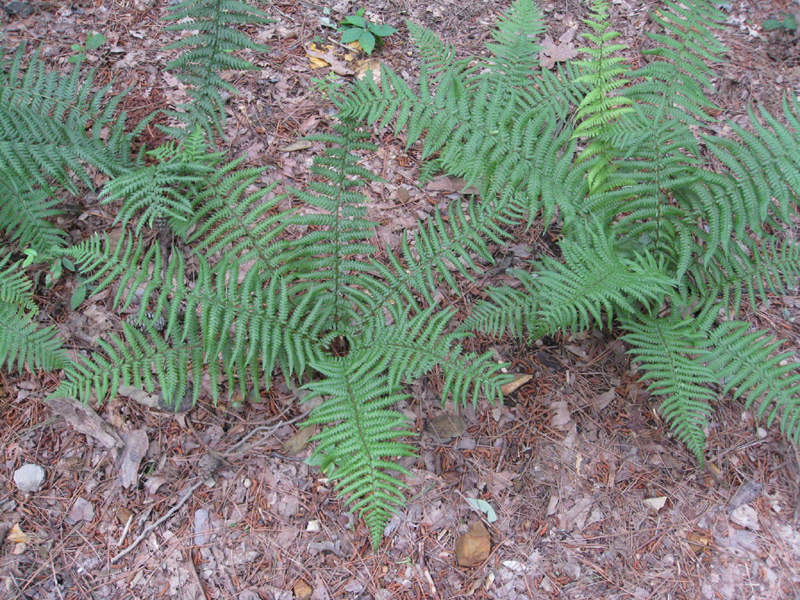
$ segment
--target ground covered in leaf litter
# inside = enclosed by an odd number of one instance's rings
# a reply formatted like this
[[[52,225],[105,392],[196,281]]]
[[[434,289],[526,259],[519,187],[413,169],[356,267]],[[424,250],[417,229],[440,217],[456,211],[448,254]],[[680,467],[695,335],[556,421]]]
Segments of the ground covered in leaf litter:
[[[13,598],[349,599],[486,598],[793,598],[800,592],[800,530],[797,526],[800,456],[777,432],[760,428],[740,407],[720,401],[708,432],[711,463],[706,471],[670,435],[619,342],[599,330],[524,346],[512,340],[477,339],[476,348],[491,348],[518,373],[529,377],[501,407],[468,407],[456,415],[440,406],[435,375],[413,383],[413,398],[399,407],[419,429],[419,456],[403,462],[410,472],[407,508],[390,523],[378,554],[371,553],[365,528],[334,495],[331,484],[300,460],[310,453],[296,427],[309,407],[299,406],[297,389],[281,381],[259,398],[235,398],[214,407],[207,400],[180,417],[158,410],[157,399],[132,389],[96,409],[43,400],[57,385],[56,374],[2,375],[0,423],[3,457],[0,467],[0,593]],[[309,82],[332,71],[346,80],[375,65],[336,44],[308,46],[334,33],[326,26],[361,7],[354,2],[286,1],[263,6],[278,22],[248,32],[274,50],[267,56],[247,55],[260,69],[229,78],[243,92],[229,101],[228,140],[232,155],[246,154],[251,165],[270,165],[264,182],[279,181],[278,191],[307,182],[309,163],[322,147],[298,142],[304,135],[327,131],[331,110]],[[101,79],[136,86],[124,105],[135,121],[154,109],[185,101],[185,89],[163,67],[172,56],[161,49],[175,38],[158,22],[166,6],[147,0],[114,3],[84,1],[76,3],[13,3],[6,8],[1,44],[38,46],[54,68],[66,69],[71,46],[93,30],[105,34],[108,43],[87,57]],[[764,32],[758,24],[783,12],[800,12],[798,3],[775,1],[724,5],[730,19],[720,35],[730,48],[729,63],[717,67],[721,134],[727,119],[743,123],[747,105],[757,102],[777,111],[782,93],[800,93],[800,50],[791,34]],[[432,28],[467,54],[480,53],[502,2],[439,0],[371,0],[366,16],[400,29],[373,58],[390,65],[407,80],[414,82],[419,64],[402,23],[403,16]],[[401,232],[465,192],[462,182],[439,177],[425,188],[416,184],[419,151],[380,131],[374,138],[381,148],[363,162],[389,182],[370,186],[370,216],[380,222],[379,238],[393,249]],[[46,318],[58,325],[73,351],[90,350],[126,316],[112,311],[108,296],[95,297],[75,311],[68,309],[73,283],[65,280],[56,290],[40,292]],[[460,297],[443,290],[443,301],[465,310],[485,286],[501,283],[505,269],[551,248],[552,238],[536,230],[520,233],[517,245],[497,251],[497,266],[476,284],[465,282]],[[581,3],[571,0],[544,4],[550,35],[545,65],[570,55],[580,33]],[[800,298],[773,296],[768,304],[750,308],[749,318],[797,346]],[[114,210],[89,197],[58,220],[76,242],[98,230],[113,234]],[[647,7],[627,0],[614,0],[612,14],[625,42],[636,48],[646,43]],[[24,493],[14,481],[14,473],[25,464],[43,466],[45,478],[37,492]],[[144,134],[149,148],[163,139],[153,126]],[[473,566],[459,566],[457,552],[471,555]],[[496,513],[492,522],[472,504]]]

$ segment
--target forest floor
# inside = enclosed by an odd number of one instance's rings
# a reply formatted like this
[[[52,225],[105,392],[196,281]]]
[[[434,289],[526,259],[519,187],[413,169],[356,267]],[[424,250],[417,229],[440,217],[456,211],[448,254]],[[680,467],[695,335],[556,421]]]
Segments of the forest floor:
[[[708,468],[701,468],[687,449],[673,438],[626,355],[624,344],[604,331],[589,331],[584,335],[545,340],[529,347],[512,340],[478,339],[483,349],[494,347],[515,373],[532,376],[499,407],[468,407],[455,416],[439,403],[435,376],[414,382],[411,399],[399,408],[414,419],[418,456],[403,463],[410,471],[407,508],[390,523],[378,552],[373,554],[364,525],[350,513],[317,469],[301,461],[311,450],[281,446],[294,438],[304,410],[290,386],[280,381],[259,397],[212,404],[206,396],[190,412],[173,416],[121,395],[87,412],[42,402],[57,386],[57,374],[0,375],[0,597],[50,600],[155,598],[256,600],[526,598],[800,599],[800,455],[774,428],[764,429],[736,403],[719,401],[708,430]],[[315,38],[339,38],[327,25],[355,12],[358,2],[285,0],[260,5],[277,22],[247,31],[272,53],[246,55],[259,69],[230,77],[241,93],[229,100],[226,134],[231,155],[246,155],[249,165],[270,166],[263,181],[302,188],[320,144],[294,144],[307,135],[328,131],[332,109],[311,83],[331,72],[331,67],[314,68],[306,50]],[[162,29],[166,3],[149,0],[78,0],[74,2],[13,2],[1,16],[0,45],[38,47],[51,67],[67,70],[71,48],[93,30],[106,35],[106,44],[88,54],[84,66],[98,68],[98,82],[135,87],[124,103],[132,120],[185,99],[185,88],[163,67],[175,54],[162,50],[177,34]],[[729,48],[728,62],[716,66],[720,132],[729,120],[743,124],[749,105],[779,110],[783,94],[800,94],[800,46],[797,35],[765,32],[759,24],[784,12],[800,13],[796,0],[724,4],[729,19],[719,36]],[[407,81],[416,81],[419,62],[402,19],[426,25],[468,55],[482,53],[496,15],[508,3],[485,0],[369,0],[366,16],[399,29],[371,58],[388,64]],[[362,163],[387,181],[367,187],[380,236],[392,249],[402,232],[462,192],[458,181],[441,178],[426,186],[417,185],[418,151],[384,131],[374,135],[379,148]],[[42,307],[71,347],[89,347],[127,316],[113,311],[110,297],[91,298],[74,312],[69,307],[74,283],[66,279],[53,290],[42,291]],[[800,343],[800,297],[774,297],[746,315],[760,327],[771,328],[795,350]],[[467,498],[485,499],[498,517],[487,526],[492,542],[490,556],[474,567],[457,566],[455,540],[485,515],[472,510]],[[76,242],[97,231],[113,232],[114,209],[87,197],[84,205],[57,218]],[[614,24],[632,50],[645,44],[650,1],[612,0]],[[561,0],[543,4],[552,40],[557,41],[586,15],[583,2]],[[344,80],[373,65],[333,43],[325,60]],[[13,472],[27,462],[45,467],[47,480],[38,492],[26,495],[13,483]],[[535,227],[509,249],[505,268],[549,248]],[[457,425],[454,436],[438,434],[428,423],[445,414]],[[260,426],[246,452],[230,453],[238,440]],[[500,281],[491,274],[477,285],[464,282],[465,295]],[[163,140],[152,126],[144,134],[150,149]],[[215,469],[208,465],[209,448],[227,459]],[[466,311],[464,300],[448,295],[445,300]]]

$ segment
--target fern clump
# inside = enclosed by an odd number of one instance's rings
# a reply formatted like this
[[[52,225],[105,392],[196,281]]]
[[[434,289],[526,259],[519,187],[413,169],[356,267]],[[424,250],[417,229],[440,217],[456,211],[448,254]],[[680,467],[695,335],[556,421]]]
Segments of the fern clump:
[[[48,70],[37,51],[25,62],[23,45],[12,56],[3,60],[0,70],[0,227],[5,238],[0,256],[0,364],[33,369],[65,369],[70,364],[53,327],[40,328],[36,321],[37,311],[33,296],[33,283],[25,273],[30,265],[45,265],[49,271],[47,282],[51,285],[65,267],[60,254],[68,245],[67,235],[51,221],[62,212],[58,206],[65,198],[78,199],[85,190],[93,188],[93,173],[100,172],[109,177],[118,176],[139,165],[139,160],[131,151],[131,141],[147,123],[147,119],[131,131],[126,131],[126,115],[116,110],[128,91],[112,95],[111,84],[98,88],[94,86],[94,70],[82,76],[77,64],[67,75]]]
[[[178,243],[144,245],[137,235],[125,234],[114,246],[97,236],[62,252],[91,275],[87,282],[97,291],[114,288],[113,301],[121,310],[136,304],[139,327],[123,324],[123,335],[101,342],[102,353],[80,360],[57,393],[84,399],[113,395],[121,384],[154,389],[159,386],[168,402],[182,397],[189,384],[208,376],[215,401],[223,388],[268,386],[277,366],[287,379],[316,374],[308,389],[325,401],[311,413],[308,421],[328,426],[318,437],[318,449],[341,489],[367,521],[373,544],[378,545],[387,519],[402,502],[402,481],[390,472],[404,472],[393,460],[410,453],[404,416],[390,409],[401,398],[404,383],[440,367],[445,384],[444,394],[457,400],[501,399],[500,388],[507,378],[490,356],[465,352],[459,343],[467,334],[452,332],[454,312],[431,301],[440,282],[456,284],[451,275],[440,279],[435,268],[446,258],[459,262],[465,274],[472,263],[468,247],[488,253],[481,241],[463,245],[453,240],[496,236],[491,225],[476,229],[462,213],[448,225],[439,217],[421,230],[415,253],[406,238],[401,255],[385,266],[373,259],[376,223],[366,218],[366,197],[359,192],[365,181],[379,179],[359,164],[359,153],[375,149],[352,124],[343,122],[330,134],[313,138],[330,146],[311,169],[318,179],[305,190],[292,190],[313,211],[278,211],[282,197],[270,198],[271,187],[258,188],[263,169],[242,169],[241,160],[227,161],[211,150],[199,127],[180,144],[170,143],[150,153],[157,163],[128,172],[106,188],[105,202],[121,201],[120,220],[138,219],[137,231],[160,210]],[[153,329],[146,313],[165,315],[163,332]],[[292,240],[287,229],[312,226],[313,232]],[[337,343],[348,348],[345,356],[334,356],[332,348]],[[196,401],[202,386],[192,385]],[[189,265],[196,265],[196,272],[188,276]]]
[[[541,14],[530,0],[516,0],[500,20],[490,58],[461,60],[431,33],[409,24],[423,55],[418,93],[384,66],[380,86],[368,78],[335,96],[341,116],[406,131],[409,145],[424,136],[423,155],[446,173],[462,177],[481,191],[469,224],[476,228],[490,220],[507,225],[540,219],[560,225],[562,259],[540,258],[516,272],[520,285],[492,288],[458,331],[508,332],[533,340],[562,331],[605,326],[621,331],[652,392],[663,399],[661,410],[677,435],[703,462],[706,424],[714,401],[729,390],[757,405],[769,423],[779,418],[783,432],[800,443],[800,403],[797,364],[767,335],[734,318],[746,300],[754,307],[770,293],[789,293],[800,280],[800,246],[780,232],[793,226],[800,169],[800,104],[787,98],[781,119],[763,110],[750,113],[751,129],[731,124],[733,139],[702,133],[710,122],[713,65],[725,51],[712,32],[725,17],[704,0],[665,4],[652,18],[662,30],[649,34],[652,44],[645,67],[631,69],[625,46],[614,44],[607,2],[596,1],[584,35],[589,44],[578,61],[564,63],[555,74],[538,66],[533,32],[541,32]],[[713,169],[708,153],[725,168]]]
[[[215,401],[226,390],[267,387],[277,373],[300,380],[323,403],[311,412],[309,422],[322,425],[314,461],[324,466],[368,525],[373,546],[379,545],[387,519],[403,505],[403,470],[395,460],[410,453],[408,423],[392,406],[406,399],[405,384],[436,369],[443,381],[442,400],[499,402],[507,377],[490,355],[467,352],[461,342],[477,330],[535,338],[602,325],[621,332],[671,427],[702,463],[705,455],[705,427],[715,401],[729,391],[800,443],[800,376],[793,360],[770,335],[734,318],[744,306],[797,288],[800,277],[800,245],[780,233],[793,225],[800,186],[800,103],[787,98],[780,119],[764,110],[750,112],[751,128],[731,126],[731,139],[708,134],[712,65],[724,51],[712,34],[720,14],[704,0],[666,3],[655,15],[649,63],[632,69],[611,27],[607,3],[597,0],[588,25],[586,56],[550,71],[539,67],[537,40],[545,30],[542,12],[531,0],[516,0],[501,16],[484,58],[463,58],[429,31],[407,23],[422,56],[418,91],[383,65],[380,85],[370,78],[326,90],[340,111],[331,132],[311,139],[326,148],[315,161],[309,188],[290,190],[298,202],[289,210],[262,180],[265,172],[212,150],[224,118],[222,69],[246,67],[230,53],[253,45],[228,30],[233,23],[258,22],[263,14],[232,0],[190,0],[173,10],[174,29],[200,31],[178,43],[189,49],[174,65],[193,89],[194,102],[173,115],[190,126],[147,155],[131,156],[120,117],[81,87],[78,73],[61,80],[38,67],[23,76],[16,58],[3,85],[10,103],[0,103],[0,134],[19,146],[28,135],[35,141],[17,157],[0,143],[0,171],[14,175],[9,189],[40,212],[14,221],[6,205],[0,203],[0,221],[17,244],[32,245],[54,260],[73,260],[96,292],[106,291],[118,310],[136,309],[135,319],[100,344],[100,351],[68,365],[50,330],[25,329],[36,310],[18,258],[0,256],[0,312],[22,332],[0,344],[0,361],[67,370],[59,395],[106,398],[123,385],[161,389],[167,402],[182,398],[190,383],[196,402],[206,375]],[[380,179],[359,163],[372,150],[366,126],[392,127],[411,144],[421,140],[429,174],[439,169],[467,180],[480,194],[420,221],[380,263],[363,187]],[[559,226],[560,260],[544,256],[513,272],[520,285],[491,288],[466,321],[457,322],[454,308],[441,305],[442,290],[460,294],[459,277],[473,281],[492,260],[491,245],[508,244],[512,228],[538,221]],[[84,162],[110,175],[100,198],[119,205],[118,221],[130,226],[116,244],[96,235],[69,249],[48,225],[56,185],[70,193],[79,182],[90,184]],[[25,95],[31,91],[57,100],[43,106]],[[148,244],[141,234],[147,226],[160,231]],[[43,132],[21,130],[34,121]],[[66,131],[52,115],[72,124]],[[149,315],[161,315],[158,330]]]

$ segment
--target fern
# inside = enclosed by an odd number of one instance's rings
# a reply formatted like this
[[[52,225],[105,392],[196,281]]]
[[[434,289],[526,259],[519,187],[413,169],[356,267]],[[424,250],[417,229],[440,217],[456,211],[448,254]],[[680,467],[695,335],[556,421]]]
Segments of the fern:
[[[32,222],[48,223],[53,188],[84,181],[83,160],[112,177],[101,197],[122,206],[117,219],[131,228],[114,244],[100,235],[67,249],[44,226],[15,224],[9,233],[19,243],[48,245],[53,258],[72,258],[118,309],[137,308],[135,323],[69,368],[58,393],[83,398],[113,394],[120,384],[162,389],[168,401],[181,397],[188,385],[207,376],[215,400],[223,389],[267,386],[276,372],[308,380],[306,387],[324,400],[310,418],[325,427],[317,438],[316,461],[330,469],[338,490],[366,520],[373,546],[379,545],[387,518],[402,507],[403,471],[394,460],[411,452],[404,417],[391,409],[412,379],[440,371],[443,401],[500,401],[507,376],[490,355],[465,351],[464,341],[475,329],[535,339],[564,330],[603,326],[620,331],[670,426],[702,463],[708,418],[722,393],[741,398],[795,441],[800,441],[799,381],[795,364],[765,332],[750,332],[745,322],[719,320],[772,293],[786,293],[800,281],[799,244],[780,235],[795,217],[800,170],[800,105],[787,99],[782,116],[752,111],[750,127],[731,127],[735,137],[696,136],[693,128],[707,123],[713,73],[709,65],[724,52],[712,34],[718,13],[703,0],[667,3],[652,18],[663,30],[650,36],[649,63],[634,71],[610,26],[607,3],[595,1],[585,57],[550,71],[539,68],[537,38],[544,30],[541,13],[531,0],[516,0],[501,16],[485,57],[461,57],[429,31],[408,23],[422,57],[417,91],[384,65],[380,84],[369,78],[326,90],[340,112],[332,132],[313,139],[327,147],[312,168],[314,180],[306,190],[290,190],[297,201],[292,209],[260,183],[264,169],[247,169],[211,148],[224,120],[222,69],[246,67],[231,52],[260,48],[232,32],[231,24],[258,22],[264,15],[237,2],[190,0],[173,11],[174,29],[201,32],[178,43],[189,50],[174,64],[196,101],[172,114],[190,127],[172,131],[177,139],[149,153],[150,165],[123,152],[128,139],[110,111],[90,112],[80,144],[51,153],[47,142],[18,164],[0,147],[0,168],[16,175],[9,193],[28,195]],[[380,263],[364,185],[380,180],[359,164],[373,150],[363,126],[390,127],[410,145],[420,140],[429,166],[463,178],[480,192],[439,212],[404,234],[399,247]],[[540,219],[559,236],[559,258],[543,256],[514,271],[520,285],[492,288],[463,324],[437,300],[492,264],[493,245],[507,245],[514,229]],[[6,259],[0,308],[22,335],[0,348],[5,363],[53,368],[63,365],[51,331],[32,328],[31,290]],[[22,89],[57,89],[63,103],[80,104],[84,89],[71,83],[45,83],[38,71],[19,79],[20,66],[9,80]],[[140,231],[157,220],[167,222],[170,232],[148,244]],[[101,145],[93,124],[104,118],[114,132],[112,144]],[[157,331],[146,315],[163,315],[165,330]],[[51,104],[40,120],[60,109]]]
[[[594,2],[584,59],[563,66],[556,77],[534,64],[536,9],[529,1],[519,0],[502,16],[489,59],[460,60],[429,32],[409,24],[423,56],[418,94],[387,68],[378,84],[368,79],[340,92],[335,101],[344,116],[406,131],[409,144],[424,136],[424,155],[449,174],[462,176],[479,189],[481,201],[470,209],[469,227],[485,238],[484,218],[498,226],[489,239],[501,244],[506,226],[540,217],[548,224],[557,218],[562,233],[560,261],[542,256],[526,270],[514,270],[520,284],[487,290],[490,300],[476,303],[472,316],[457,328],[463,334],[477,328],[497,335],[506,331],[533,339],[562,330],[602,325],[621,328],[655,393],[664,397],[661,409],[671,426],[702,462],[706,419],[717,396],[712,390],[721,380],[741,381],[731,374],[738,368],[749,374],[742,383],[749,404],[761,398],[760,414],[776,418],[779,412],[786,433],[795,437],[798,400],[791,365],[773,355],[777,348],[715,323],[720,311],[735,315],[745,300],[755,303],[768,292],[784,293],[798,284],[798,245],[773,233],[791,225],[797,204],[800,115],[797,100],[786,100],[782,119],[763,111],[751,112],[751,127],[730,126],[739,139],[696,135],[692,128],[705,126],[714,107],[709,97],[714,76],[712,66],[725,51],[713,35],[721,14],[703,0],[664,4],[652,17],[663,30],[649,35],[648,64],[635,70],[629,67],[625,47],[614,43],[607,2]],[[390,256],[394,268],[405,268],[418,288],[430,287],[436,279],[423,271],[417,276],[405,242],[402,260]],[[759,378],[775,382],[769,394],[753,383]],[[706,158],[709,151],[724,167],[714,170]],[[736,343],[736,357],[728,356],[723,349]]]
[[[215,133],[224,138],[223,128],[226,118],[224,92],[237,94],[237,89],[223,79],[220,73],[225,70],[250,70],[256,68],[253,64],[232,54],[245,49],[257,52],[269,52],[268,48],[252,41],[248,36],[233,27],[237,25],[254,25],[271,23],[264,12],[242,1],[234,0],[186,0],[169,8],[170,13],[163,19],[173,23],[165,28],[170,31],[191,32],[188,36],[166,47],[165,50],[182,49],[181,55],[167,65],[180,80],[191,87],[187,92],[193,102],[179,105],[167,114],[187,125],[185,130],[174,127],[164,128],[167,132],[177,138],[181,138],[200,126],[211,140]]]
[[[318,438],[317,453],[329,456],[335,467],[332,474],[338,481],[339,495],[348,495],[353,508],[364,516],[374,548],[379,545],[387,521],[403,501],[400,491],[406,485],[387,470],[408,474],[407,470],[388,459],[412,454],[413,447],[395,439],[414,434],[402,428],[407,426],[407,419],[400,413],[387,409],[408,396],[398,392],[385,373],[386,361],[376,352],[354,351],[343,359],[328,358],[313,365],[325,378],[321,381],[304,386],[312,392],[305,400],[325,395],[325,402],[311,412],[308,423],[329,426]]]

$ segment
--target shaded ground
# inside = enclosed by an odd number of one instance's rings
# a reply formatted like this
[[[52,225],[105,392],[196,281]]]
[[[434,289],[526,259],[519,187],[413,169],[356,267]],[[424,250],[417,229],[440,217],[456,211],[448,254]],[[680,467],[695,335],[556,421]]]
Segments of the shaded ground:
[[[419,456],[405,462],[411,472],[408,508],[390,523],[378,554],[372,554],[364,525],[344,510],[327,479],[280,447],[295,434],[301,411],[293,391],[280,383],[260,398],[234,399],[215,407],[206,402],[177,418],[121,395],[101,408],[92,434],[79,433],[41,401],[58,385],[54,375],[0,375],[0,437],[3,453],[0,465],[1,597],[46,599],[207,598],[265,599],[570,598],[793,598],[800,594],[800,530],[797,526],[800,462],[797,452],[774,431],[761,429],[739,406],[720,401],[708,432],[711,466],[703,471],[680,443],[673,440],[617,340],[595,330],[577,338],[549,339],[528,348],[509,340],[477,340],[532,379],[511,395],[505,407],[462,410],[467,431],[448,442],[424,432],[418,440]],[[312,71],[305,49],[314,37],[332,33],[320,24],[327,7],[334,22],[359,7],[353,2],[284,2],[263,7],[279,22],[249,33],[275,50],[268,56],[249,56],[261,69],[231,78],[242,94],[229,102],[228,136],[232,154],[247,153],[250,164],[271,165],[266,180],[301,186],[318,147],[288,152],[280,150],[307,134],[326,130],[330,109],[309,83],[330,70]],[[34,15],[5,22],[2,45],[38,44],[53,66],[66,68],[71,46],[93,29],[107,35],[108,43],[89,57],[103,79],[136,86],[125,105],[134,118],[184,98],[180,84],[162,69],[171,56],[162,50],[174,34],[160,30],[164,4],[162,2],[39,4]],[[719,34],[731,49],[729,63],[719,67],[720,132],[726,119],[741,120],[749,103],[761,103],[775,111],[783,93],[800,93],[800,50],[790,34],[764,34],[758,24],[782,11],[800,12],[800,4],[777,1],[729,5],[730,22]],[[401,29],[376,56],[413,81],[418,63],[401,22],[404,16],[431,27],[467,53],[479,53],[502,2],[373,0],[368,15]],[[415,185],[419,154],[384,133],[375,137],[381,149],[363,163],[390,182],[371,186],[372,212],[388,245],[456,192],[445,181],[427,189]],[[76,351],[89,348],[127,316],[111,312],[109,298],[95,298],[75,312],[69,311],[70,282],[41,298],[44,308]],[[476,568],[459,568],[454,559],[455,541],[479,516],[465,499],[486,499],[499,518],[488,526],[493,542],[491,557]],[[772,298],[769,304],[751,308],[751,319],[797,346],[800,297]],[[428,420],[442,414],[436,391],[440,383],[433,376],[414,383],[412,400],[399,407],[422,433]],[[100,207],[88,197],[85,206],[60,221],[76,240],[112,226],[114,207]],[[645,41],[647,7],[627,0],[614,0],[614,16],[625,41],[635,48]],[[584,10],[577,0],[544,5],[554,40],[578,22]],[[23,463],[41,464],[48,473],[43,489],[31,496],[18,491],[11,478]],[[531,230],[507,253],[504,268],[548,248],[548,239]],[[119,448],[139,446],[145,457],[137,472],[114,458]],[[444,299],[465,310],[465,299],[501,278],[497,274]],[[167,517],[124,557],[113,560],[163,517]],[[335,47],[344,69],[358,69]],[[153,128],[146,143],[158,144],[159,133]],[[257,427],[265,427],[238,447],[240,441]]]

